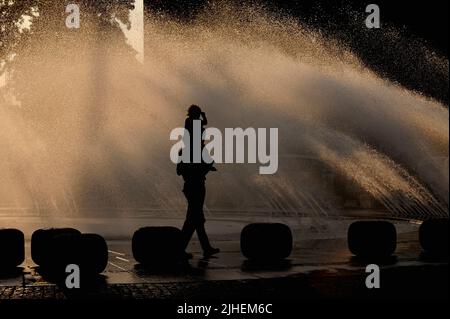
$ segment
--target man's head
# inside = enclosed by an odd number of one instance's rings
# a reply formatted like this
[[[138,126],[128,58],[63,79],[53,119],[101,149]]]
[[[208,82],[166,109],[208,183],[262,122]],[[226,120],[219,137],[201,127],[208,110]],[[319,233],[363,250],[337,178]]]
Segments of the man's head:
[[[197,119],[200,118],[201,112],[202,112],[200,107],[197,105],[191,105],[188,109],[187,116],[188,114],[188,117]]]

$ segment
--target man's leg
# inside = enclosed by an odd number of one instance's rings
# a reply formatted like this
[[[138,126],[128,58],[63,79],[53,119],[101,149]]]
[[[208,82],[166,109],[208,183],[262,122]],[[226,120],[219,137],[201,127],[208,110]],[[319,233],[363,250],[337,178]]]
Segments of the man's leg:
[[[205,228],[204,223],[199,223],[196,228],[197,235],[201,245],[203,252],[210,251],[212,247],[211,246]]]
[[[220,249],[212,247],[211,245],[205,229],[204,223],[200,223],[196,228],[197,235],[199,239],[203,252],[204,258],[208,258],[220,252]]]
[[[199,204],[195,211],[197,219],[196,227],[195,228],[205,257],[209,257],[219,252],[220,250],[211,246],[210,242],[205,229],[205,223],[206,221],[204,215],[203,209],[206,192],[206,189],[203,184],[199,189],[198,196],[198,203],[196,200],[196,205]]]
[[[187,217],[183,225],[182,231],[184,239],[184,246],[185,250],[187,248],[190,241],[195,230],[195,224]]]
[[[196,224],[194,219],[193,218],[194,214],[193,210],[195,209],[194,206],[192,195],[192,191],[186,187],[183,191],[187,200],[188,204],[187,210],[186,219],[183,225],[182,231],[184,239],[185,249],[186,249],[195,230]]]

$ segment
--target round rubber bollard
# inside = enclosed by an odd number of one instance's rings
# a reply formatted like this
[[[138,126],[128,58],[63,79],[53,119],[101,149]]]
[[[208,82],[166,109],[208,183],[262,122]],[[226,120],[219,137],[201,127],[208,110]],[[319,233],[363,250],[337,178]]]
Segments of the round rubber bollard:
[[[448,256],[449,248],[449,219],[431,219],[423,222],[419,229],[419,240],[422,247],[424,251],[432,255],[437,255],[441,256],[446,255]]]
[[[0,269],[5,270],[14,268],[22,264],[25,258],[24,238],[24,234],[20,230],[14,229],[0,229],[0,249],[1,253],[0,264]]]
[[[178,228],[172,227],[144,227],[135,232],[132,239],[132,250],[134,258],[137,262],[146,265],[155,265],[172,264],[183,259],[184,253],[184,241],[182,232]]]
[[[51,252],[43,265],[45,270],[59,274],[65,272],[67,266],[73,264],[78,266],[82,275],[95,275],[104,271],[107,265],[108,259],[108,248],[106,242],[102,236],[95,234],[67,234],[69,233],[55,236],[49,245]]]
[[[386,221],[358,221],[351,224],[348,230],[348,238],[347,236],[349,250],[356,256],[364,258],[387,258],[393,255],[397,246],[397,234],[395,226],[391,223]]]
[[[97,234],[82,234],[81,237],[80,263],[80,267],[83,272],[87,272],[91,274],[98,274],[103,272],[106,268],[108,261],[108,247],[106,242],[104,238]]]
[[[282,260],[288,258],[292,252],[293,244],[293,239],[291,230],[288,225],[277,223],[255,223],[245,226],[241,233],[240,242],[241,252],[246,258],[254,260],[264,261],[266,260],[271,261]]]
[[[63,274],[68,265],[73,264],[80,266],[80,255],[82,254],[81,247],[81,233],[77,233],[64,233],[53,236],[48,242],[48,250],[45,254],[45,256],[40,265],[41,271],[48,273],[59,274]]]
[[[54,237],[65,234],[81,234],[78,230],[71,228],[53,228],[49,229],[40,229],[33,232],[31,240],[31,255],[33,260],[37,265],[41,265],[46,262],[46,259],[51,255],[50,244],[54,238]]]

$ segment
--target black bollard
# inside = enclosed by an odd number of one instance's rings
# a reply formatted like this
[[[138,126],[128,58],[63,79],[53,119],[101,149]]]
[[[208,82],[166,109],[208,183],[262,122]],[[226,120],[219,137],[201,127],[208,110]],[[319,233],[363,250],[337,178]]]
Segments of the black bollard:
[[[241,233],[240,244],[242,253],[247,259],[262,261],[273,261],[282,260],[289,257],[292,251],[293,245],[293,239],[291,230],[287,225],[278,223],[255,223],[245,226]]]
[[[423,222],[419,229],[419,240],[424,252],[432,256],[448,256],[449,246],[449,219],[431,219]]]
[[[132,239],[132,250],[135,260],[144,265],[173,265],[184,259],[184,242],[182,232],[178,228],[172,227],[144,227],[135,232]]]
[[[54,237],[50,244],[50,249],[52,253],[50,254],[44,264],[45,269],[57,273],[64,273],[66,269],[67,265],[73,264],[78,266],[83,277],[96,275],[104,271],[107,265],[108,259],[108,248],[106,242],[102,236],[95,234],[73,234],[62,234]]]
[[[38,265],[42,266],[46,261],[51,256],[52,252],[50,248],[50,244],[55,237],[66,234],[82,234],[78,230],[71,228],[53,228],[49,229],[40,229],[33,232],[31,240],[31,255],[34,262]]]
[[[0,249],[1,253],[0,264],[0,270],[8,270],[13,269],[23,263],[25,257],[24,238],[24,234],[20,230],[14,229],[0,229]]]
[[[395,226],[391,223],[386,221],[357,221],[350,225],[348,232],[348,238],[347,236],[349,250],[358,257],[365,258],[372,258],[381,259],[391,257],[395,252],[397,245],[397,234]]]

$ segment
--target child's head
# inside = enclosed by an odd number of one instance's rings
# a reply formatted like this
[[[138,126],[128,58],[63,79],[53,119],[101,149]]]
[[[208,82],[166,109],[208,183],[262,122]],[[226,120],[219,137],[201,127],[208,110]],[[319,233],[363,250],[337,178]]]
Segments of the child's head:
[[[191,105],[188,109],[187,116],[191,118],[197,119],[200,118],[201,112],[202,112],[200,107],[197,105]]]

